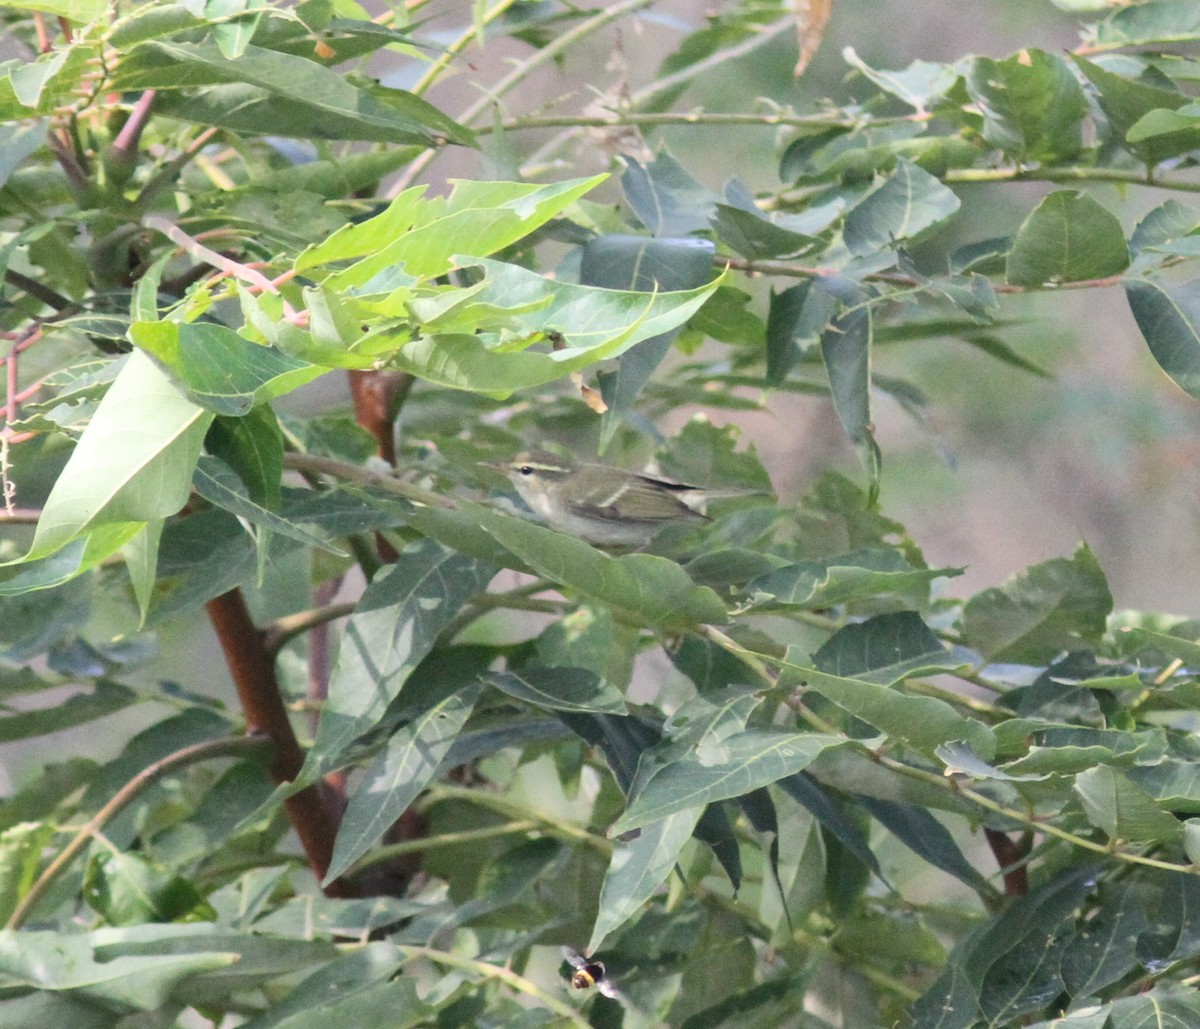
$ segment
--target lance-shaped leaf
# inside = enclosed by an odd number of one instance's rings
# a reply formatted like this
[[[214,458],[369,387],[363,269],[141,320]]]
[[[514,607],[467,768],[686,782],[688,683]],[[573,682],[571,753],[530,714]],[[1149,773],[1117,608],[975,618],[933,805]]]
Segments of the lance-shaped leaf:
[[[392,566],[381,572],[364,592],[346,626],[314,744],[305,768],[313,774],[335,766],[346,747],[375,724],[398,694],[411,672],[432,648],[439,633],[471,597],[484,590],[497,568],[447,549],[431,540],[421,539],[407,546]]]
[[[1177,286],[1171,286],[1145,280],[1128,281],[1125,285],[1126,295],[1132,312],[1154,358],[1170,378],[1194,399],[1200,399],[1200,278]]]
[[[307,527],[295,524],[250,499],[242,482],[223,462],[211,457],[202,457],[197,465],[194,482],[197,493],[214,504],[262,527],[335,554],[344,555],[344,551],[333,545],[320,534]]]
[[[892,597],[907,601],[910,606],[920,606],[928,602],[930,582],[939,577],[961,574],[962,569],[930,569],[913,567],[899,550],[868,549],[828,558],[785,566],[753,579],[746,588],[751,597],[751,607],[794,607],[818,609],[861,600],[875,600]]]
[[[466,501],[459,501],[460,510],[475,520],[486,532],[528,566],[557,583],[570,588],[589,599],[611,606],[646,624],[683,628],[705,623],[722,623],[729,619],[724,605],[713,590],[696,585],[677,563],[654,555],[638,554],[610,557],[582,541]]]
[[[963,625],[966,642],[990,661],[999,660],[1043,662],[1071,645],[1096,642],[1104,632],[1113,601],[1102,570],[1087,545],[1081,545],[1071,559],[1058,558],[1036,565],[1002,585],[974,595],[964,607]]]
[[[204,935],[193,926],[175,925],[150,925],[125,930],[104,929],[84,934],[65,935],[56,931],[34,932],[0,931],[0,972],[12,986],[49,990],[113,1011],[124,1013],[152,1011],[167,1003],[172,992],[194,976],[235,965],[240,957],[236,950],[213,947],[175,953],[165,942],[171,937]],[[97,955],[97,947],[139,937],[160,943],[157,949],[113,957]]]
[[[1121,890],[1119,898],[1100,907],[1090,919],[1076,930],[1075,938],[1063,958],[1061,969],[1065,987],[1072,996],[1095,996],[1103,988],[1121,978],[1138,964],[1137,945],[1139,938],[1150,926],[1138,889],[1131,886]]]
[[[358,259],[349,267],[325,280],[332,288],[345,289],[362,287],[383,270],[400,265],[409,277],[431,277],[447,272],[454,254],[484,257],[522,239],[607,178],[603,175],[545,185],[504,182],[457,181],[449,197],[423,198],[425,186],[414,187],[398,195],[387,208],[375,217],[341,228],[325,240],[303,252],[295,262],[298,272],[331,262]]]
[[[190,401],[146,355],[132,353],[101,403],[46,500],[26,561],[48,555],[91,530],[117,523],[140,523],[166,518],[183,507],[211,414]]]
[[[232,416],[246,415],[257,402],[283,395],[325,373],[326,369],[288,355],[274,348],[253,343],[225,326],[208,322],[178,324],[173,322],[136,322],[130,329],[131,340],[170,372],[174,381],[185,390],[190,400],[218,414]]]
[[[711,281],[715,245],[707,240],[690,237],[653,238],[616,234],[607,234],[588,241],[583,248],[580,267],[580,283],[606,289],[653,293],[700,288]],[[601,371],[597,376],[604,405],[599,446],[602,453],[617,430],[632,413],[638,396],[669,351],[681,324],[648,338],[621,354],[615,371]]]
[[[484,681],[511,697],[540,708],[555,710],[621,714],[627,714],[626,702],[620,691],[590,670],[582,668],[536,666],[515,671],[488,673]]]
[[[336,839],[325,884],[337,879],[375,844],[433,779],[444,757],[470,715],[483,688],[480,682],[455,690],[417,715],[392,735],[385,747],[368,767],[350,799]]]
[[[595,288],[551,280],[520,268],[498,262],[461,258],[462,264],[483,266],[489,279],[487,287],[475,293],[473,299],[512,307],[509,330],[502,334],[437,334],[410,341],[407,332],[398,337],[392,363],[428,381],[503,398],[515,390],[550,382],[605,359],[620,356],[636,344],[668,332],[683,324],[721,284],[723,276],[695,289],[652,294]]]
[[[709,228],[709,221],[718,197],[700,184],[664,149],[646,166],[631,157],[625,157],[626,169],[620,180],[626,197],[637,216],[655,237],[682,237],[696,231]]]
[[[881,456],[874,437],[870,409],[872,318],[867,292],[849,279],[831,278],[815,283],[814,289],[828,292],[838,300],[841,310],[820,333],[821,352],[828,375],[834,406],[845,432],[854,444],[869,477],[868,499],[872,504],[878,492]]]
[[[588,946],[589,954],[598,949],[608,935],[629,920],[654,893],[670,874],[676,863],[680,851],[690,838],[705,807],[701,805],[680,811],[644,827],[632,841],[615,845],[601,890],[598,914]]]
[[[826,749],[846,744],[844,738],[837,735],[750,730],[727,738],[717,747],[708,748],[704,754],[693,752],[683,759],[661,767],[631,797],[625,812],[609,832],[615,836],[693,807],[741,795],[799,772]]]
[[[833,675],[789,661],[784,664],[793,677],[798,677],[805,687],[819,693],[830,702],[889,736],[926,753],[933,753],[939,745],[956,740],[965,740],[975,752],[990,757],[996,752],[995,738],[988,726],[978,720],[963,717],[948,703],[936,698],[911,696],[863,679]]]
[[[300,128],[294,116],[306,112],[309,120],[305,138],[359,139],[397,143],[423,143],[442,141],[472,144],[473,134],[423,99],[401,90],[371,91],[358,87],[347,77],[306,58],[247,44],[238,60],[230,60],[215,42],[188,43],[153,39],[136,47],[117,65],[112,88],[122,91],[150,89],[169,91],[200,88],[197,94],[162,97],[174,115],[205,121],[204,86],[216,92],[222,101],[212,106],[212,112],[223,117],[241,115],[242,122],[217,121],[230,127],[243,124],[252,131],[289,134]],[[189,100],[197,109],[188,110]]]

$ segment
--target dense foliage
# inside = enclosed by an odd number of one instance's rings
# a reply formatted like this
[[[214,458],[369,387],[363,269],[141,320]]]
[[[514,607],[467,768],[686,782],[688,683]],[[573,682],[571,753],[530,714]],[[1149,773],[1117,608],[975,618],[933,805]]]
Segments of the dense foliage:
[[[552,2],[404,5],[372,19],[350,0],[45,1],[3,6],[9,59],[0,78],[0,320],[6,376],[2,462],[7,511],[0,599],[0,736],[17,785],[0,804],[0,1025],[19,1027],[537,1025],[1186,1027],[1199,1023],[1200,770],[1197,624],[1151,614],[1115,614],[1104,572],[1087,545],[962,601],[887,509],[871,395],[937,407],[900,374],[874,374],[871,353],[944,338],[1035,377],[1049,373],[1006,339],[1011,294],[1119,288],[1162,371],[1200,400],[1200,208],[1199,18],[1187,0],[1061,5],[1080,13],[1080,47],[880,70],[845,52],[861,102],[799,110],[731,92],[724,112],[688,107],[691,86],[786,38],[807,59],[819,43],[829,4],[742,0],[698,18],[652,75],[610,65],[611,89],[579,112],[508,99],[540,69],[610,48],[615,28],[656,15],[651,0],[624,0],[590,10]],[[493,465],[535,445],[734,492],[637,553],[604,552],[531,520]],[[783,500],[737,422],[779,391],[827,398],[861,461],[857,480],[832,471]],[[710,135],[736,124],[779,135],[777,189],[719,182],[644,138],[666,124]],[[945,244],[971,211],[962,184],[1050,183],[1006,237]],[[1173,191],[1134,226],[1087,189],[1093,182]],[[603,958],[619,996],[568,988],[563,946]],[[498,69],[475,100],[426,99],[448,75]],[[479,148],[475,178],[442,182],[438,162]],[[195,639],[209,623],[236,692]],[[315,387],[320,378],[349,384],[349,408]]]

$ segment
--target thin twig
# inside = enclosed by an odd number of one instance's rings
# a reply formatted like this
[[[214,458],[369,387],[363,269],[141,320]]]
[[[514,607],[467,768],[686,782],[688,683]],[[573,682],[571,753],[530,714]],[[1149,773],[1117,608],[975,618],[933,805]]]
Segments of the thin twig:
[[[456,506],[451,499],[405,482],[393,476],[332,459],[314,455],[290,452],[283,454],[283,466],[288,469],[305,473],[319,474],[372,486],[424,505],[451,510]]]
[[[147,788],[168,772],[199,761],[228,756],[245,756],[270,750],[270,741],[264,738],[247,736],[204,741],[181,749],[147,766],[117,792],[76,834],[44,870],[11,914],[5,927],[11,931],[20,928],[49,889],[97,833]]]

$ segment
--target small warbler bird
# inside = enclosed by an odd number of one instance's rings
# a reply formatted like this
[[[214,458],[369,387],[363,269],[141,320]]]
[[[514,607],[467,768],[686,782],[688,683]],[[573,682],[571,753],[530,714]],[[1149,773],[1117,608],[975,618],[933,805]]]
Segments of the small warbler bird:
[[[737,495],[743,491],[709,491],[674,481],[592,463],[578,464],[543,451],[519,456],[510,463],[490,466],[506,474],[528,506],[554,529],[592,543],[611,546],[642,546],[668,525],[709,521],[697,507],[712,497]]]

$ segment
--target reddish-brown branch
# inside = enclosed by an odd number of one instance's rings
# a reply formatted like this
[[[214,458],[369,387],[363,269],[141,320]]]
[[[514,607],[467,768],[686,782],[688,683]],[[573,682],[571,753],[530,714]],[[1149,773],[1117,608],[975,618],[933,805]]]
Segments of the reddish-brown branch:
[[[253,623],[241,591],[232,590],[208,602],[206,609],[223,651],[247,722],[248,731],[269,737],[275,747],[270,770],[275,783],[290,782],[296,778],[303,764],[304,754],[294,734],[271,659],[260,631]],[[285,800],[287,814],[300,839],[311,868],[319,880],[324,878],[329,866],[337,827],[336,819],[320,787],[313,784]],[[325,888],[328,896],[347,896],[352,892],[347,882],[337,880]]]
[[[155,97],[155,90],[145,90],[135,103],[129,117],[113,141],[113,149],[129,158],[136,150],[143,131],[148,121]]]
[[[411,386],[411,376],[407,373],[391,371],[363,371],[351,370],[349,374],[349,382],[357,422],[375,438],[379,455],[391,465],[395,465],[394,421],[398,404]]]
[[[1030,840],[1026,839],[1016,842],[1006,834],[997,830],[985,827],[985,836],[999,866],[1002,871],[1006,895],[1010,897],[1025,897],[1029,891],[1027,868],[1024,862],[1029,852]]]
[[[367,371],[351,370],[348,374],[356,421],[376,439],[378,455],[393,466],[397,463],[394,435],[394,423],[399,407],[412,384],[412,376],[407,373],[391,371]],[[398,555],[394,548],[381,536],[377,536],[377,545],[380,556],[386,562],[395,561]]]

